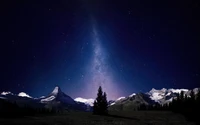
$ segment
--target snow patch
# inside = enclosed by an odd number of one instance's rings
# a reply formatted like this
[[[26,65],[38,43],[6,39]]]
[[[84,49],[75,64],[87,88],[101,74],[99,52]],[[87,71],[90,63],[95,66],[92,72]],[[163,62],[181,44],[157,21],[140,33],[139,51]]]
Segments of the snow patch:
[[[151,99],[157,102],[159,100],[163,98],[164,97],[160,95],[162,94],[156,92],[152,93],[152,95],[150,97]]]
[[[116,100],[117,101],[127,98],[125,97],[121,97]]]
[[[116,102],[112,103],[111,102],[110,106],[114,105],[115,103]]]
[[[200,91],[200,88],[194,88],[193,90],[195,95],[196,94]]]
[[[166,96],[170,96],[171,92],[170,92],[166,94]]]
[[[50,97],[43,99],[41,99],[42,104],[44,102],[48,102],[53,100],[57,97],[53,96],[50,96]]]
[[[134,92],[133,94],[129,95],[129,97],[132,97],[136,95]]]
[[[190,90],[187,89],[170,89],[168,90],[174,93],[181,93],[181,91],[182,91],[186,92]]]
[[[1,95],[6,95],[10,94],[13,95],[13,93],[9,92],[2,92]]]
[[[27,94],[23,92],[20,92],[18,95],[18,96],[23,97],[24,97],[33,98]]]
[[[91,106],[93,106],[94,100],[95,99],[86,99],[80,97],[73,99],[77,102],[81,102],[87,104]]]

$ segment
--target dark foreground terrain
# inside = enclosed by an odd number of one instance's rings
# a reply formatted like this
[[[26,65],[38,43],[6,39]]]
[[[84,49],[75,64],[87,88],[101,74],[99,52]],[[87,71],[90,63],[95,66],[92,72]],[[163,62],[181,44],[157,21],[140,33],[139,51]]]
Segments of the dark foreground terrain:
[[[4,119],[0,118],[0,125],[170,125],[195,125],[194,123],[190,122],[187,121],[184,117],[184,116],[170,112],[152,111],[137,111],[133,112],[115,112],[109,113],[112,115],[107,116],[103,116],[93,115],[89,112],[72,112],[60,115],[42,116],[34,116],[21,118],[9,119]]]

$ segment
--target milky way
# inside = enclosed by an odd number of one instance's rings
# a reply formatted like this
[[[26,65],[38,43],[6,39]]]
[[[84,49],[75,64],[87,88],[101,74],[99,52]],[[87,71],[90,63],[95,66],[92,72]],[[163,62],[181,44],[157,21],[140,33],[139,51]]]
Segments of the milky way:
[[[87,90],[88,93],[87,96],[95,98],[94,97],[96,96],[97,92],[99,86],[102,86],[104,92],[105,91],[107,94],[109,99],[113,99],[117,98],[119,93],[119,88],[118,90],[117,85],[114,81],[114,78],[112,72],[111,66],[109,63],[109,55],[106,49],[103,45],[103,43],[100,39],[98,32],[95,26],[96,25],[93,25],[92,30],[91,37],[92,35],[92,43],[91,41],[92,47],[92,57],[89,63],[88,62],[89,67],[86,74],[88,74],[87,77],[88,77],[86,82]]]

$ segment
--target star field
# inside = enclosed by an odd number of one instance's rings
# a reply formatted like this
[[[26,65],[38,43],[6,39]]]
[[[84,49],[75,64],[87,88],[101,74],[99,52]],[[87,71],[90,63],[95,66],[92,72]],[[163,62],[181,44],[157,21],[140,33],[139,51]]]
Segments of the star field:
[[[98,0],[94,1],[90,0],[84,1],[73,0],[45,1],[3,1],[0,2],[0,12],[1,16],[0,27],[1,35],[0,40],[1,66],[0,91],[10,91],[14,93],[25,92],[34,97],[43,96],[50,92],[57,85],[61,87],[64,92],[74,98],[77,97],[92,98],[96,97],[97,88],[100,84],[108,95],[108,99],[115,99],[121,96],[126,96],[141,91],[145,92],[153,88],[159,89],[164,88],[185,88],[190,89],[195,87],[199,87],[200,77],[200,55],[199,32],[200,26],[199,5],[199,1],[165,2],[161,1],[157,2],[141,1],[103,1]]]

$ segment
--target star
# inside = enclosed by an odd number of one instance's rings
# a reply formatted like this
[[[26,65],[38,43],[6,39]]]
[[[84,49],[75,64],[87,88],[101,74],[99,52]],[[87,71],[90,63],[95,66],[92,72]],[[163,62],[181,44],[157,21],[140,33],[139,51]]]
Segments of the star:
[[[198,77],[200,75],[197,73],[192,75],[194,76],[192,77]]]
[[[130,9],[128,12],[129,16],[131,13]]]

